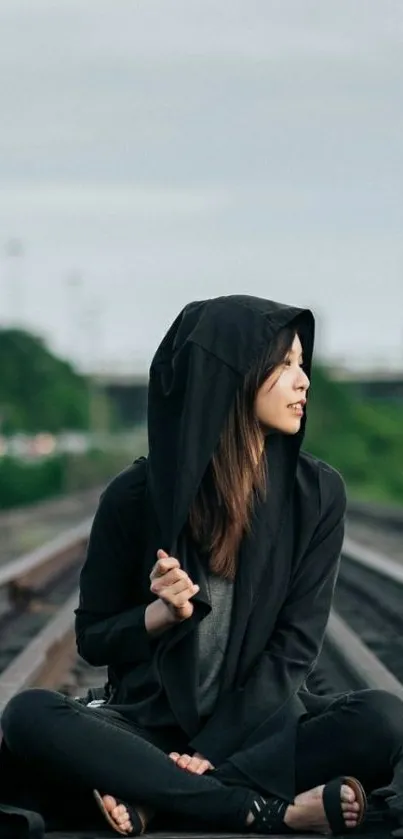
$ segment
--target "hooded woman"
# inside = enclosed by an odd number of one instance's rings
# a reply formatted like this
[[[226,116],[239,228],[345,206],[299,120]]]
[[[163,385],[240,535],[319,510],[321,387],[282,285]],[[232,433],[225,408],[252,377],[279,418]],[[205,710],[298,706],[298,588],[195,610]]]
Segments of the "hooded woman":
[[[95,800],[113,828],[124,835],[139,835],[155,812],[166,830],[167,819],[174,816],[189,828],[261,833],[304,831],[345,833],[363,820],[369,791],[395,816],[403,811],[403,705],[397,697],[375,689],[319,698],[308,691],[305,683],[319,656],[332,601],[343,540],[346,499],[344,481],[336,470],[301,450],[306,424],[306,408],[314,340],[314,319],[311,311],[247,296],[232,296],[192,303],[180,313],[162,341],[151,363],[148,410],[149,453],[112,480],[100,500],[80,581],[80,600],[76,615],[77,648],[81,656],[94,666],[108,665],[107,703],[96,708],[48,690],[27,690],[12,699],[3,713],[3,740],[1,758],[10,778],[30,777],[31,809],[39,811],[48,823],[83,825],[84,817],[94,821]],[[35,792],[39,776],[47,795]]]

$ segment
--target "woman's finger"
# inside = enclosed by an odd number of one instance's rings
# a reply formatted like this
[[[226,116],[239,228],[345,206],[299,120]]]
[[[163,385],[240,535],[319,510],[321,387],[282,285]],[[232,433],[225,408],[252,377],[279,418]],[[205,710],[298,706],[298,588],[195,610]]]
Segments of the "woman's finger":
[[[200,761],[199,759],[195,759],[194,762],[194,768],[192,771],[196,774],[202,775],[207,769],[207,765],[205,761]]]
[[[202,769],[201,774],[202,774],[207,771],[214,770],[214,766],[211,763],[211,762],[206,759],[202,762]]]
[[[208,761],[203,759],[192,757],[191,761],[186,768],[188,772],[189,771],[195,774],[199,774],[199,775],[203,774],[209,769],[210,765]]]
[[[191,756],[187,755],[188,754],[183,754],[183,755],[179,757],[179,759],[177,763],[181,768],[186,769],[191,761],[192,760]]]
[[[180,569],[174,569],[174,571],[160,577],[156,577],[151,581],[150,590],[154,593],[160,594],[167,589],[173,593],[175,593],[192,584],[186,572]]]
[[[195,752],[193,756],[194,758],[198,758],[203,761],[207,761],[206,762],[208,765],[208,769],[213,770],[215,768],[210,761],[201,754],[197,752]]]
[[[151,582],[155,577],[161,576],[165,574],[174,568],[181,567],[178,559],[174,557],[167,556],[157,560],[152,569],[150,574],[150,578]]]
[[[195,756],[190,757],[188,754],[181,755],[175,752],[171,752],[169,756],[176,764],[179,767],[194,774],[198,774],[200,775],[209,770],[214,768],[210,762],[206,759]]]
[[[172,604],[173,606],[178,607],[182,606],[199,591],[199,586],[191,584],[189,585],[185,583],[179,583],[170,589],[163,589],[158,592],[158,596],[163,600]]]

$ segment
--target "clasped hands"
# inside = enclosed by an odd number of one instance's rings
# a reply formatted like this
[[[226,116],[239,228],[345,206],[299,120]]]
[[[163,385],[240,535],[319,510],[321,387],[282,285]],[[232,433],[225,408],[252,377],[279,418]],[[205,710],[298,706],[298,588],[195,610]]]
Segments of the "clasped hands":
[[[200,754],[196,752],[192,757],[186,754],[181,755],[176,752],[172,752],[168,755],[176,764],[180,768],[192,773],[201,775],[207,771],[216,768],[209,761]]]

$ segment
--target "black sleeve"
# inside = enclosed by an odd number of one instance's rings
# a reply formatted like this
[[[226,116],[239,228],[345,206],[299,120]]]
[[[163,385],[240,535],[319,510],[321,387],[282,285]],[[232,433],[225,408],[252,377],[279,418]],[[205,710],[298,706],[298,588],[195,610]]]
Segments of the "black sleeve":
[[[111,482],[101,497],[92,527],[86,558],[80,577],[79,605],[75,612],[76,618],[75,625],[77,649],[81,657],[94,666],[136,663],[150,658],[152,654],[152,642],[145,627],[145,615],[146,603],[142,603],[139,588],[140,570],[143,552],[145,513],[145,458],[141,458]]]
[[[289,592],[277,619],[275,628],[258,663],[243,686],[222,696],[207,723],[191,742],[192,748],[207,758],[216,766],[240,748],[250,733],[285,704],[302,686],[317,660],[322,646],[333,597],[344,534],[344,519],[346,504],[345,486],[339,474],[334,470],[326,475],[327,504],[309,546],[292,579]]]

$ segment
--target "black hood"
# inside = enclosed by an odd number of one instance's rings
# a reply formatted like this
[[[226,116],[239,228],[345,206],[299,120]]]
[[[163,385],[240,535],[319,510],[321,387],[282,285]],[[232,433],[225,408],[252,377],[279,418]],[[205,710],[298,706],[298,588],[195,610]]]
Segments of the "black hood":
[[[314,319],[312,311],[246,295],[234,295],[190,303],[179,314],[163,339],[151,363],[148,399],[148,485],[161,528],[163,549],[174,554],[179,534],[186,521],[189,509],[217,443],[231,404],[244,376],[273,340],[280,329],[298,319],[298,329],[304,353],[304,368],[310,377],[314,338]],[[270,462],[276,470],[283,470],[283,489],[288,492],[295,475],[298,456],[305,430],[306,418],[305,413],[297,435],[276,434],[268,438],[270,449]]]

